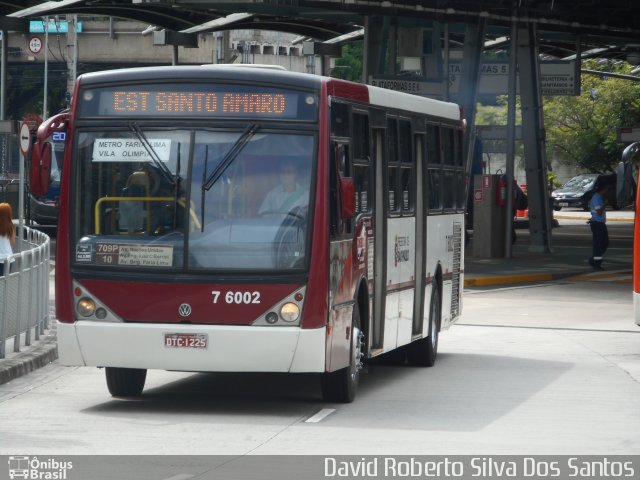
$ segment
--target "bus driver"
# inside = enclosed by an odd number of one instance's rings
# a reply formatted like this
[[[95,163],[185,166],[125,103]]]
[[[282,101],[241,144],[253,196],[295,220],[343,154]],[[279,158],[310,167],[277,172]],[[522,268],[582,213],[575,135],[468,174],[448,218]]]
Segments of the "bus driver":
[[[306,207],[308,202],[308,190],[300,185],[297,181],[295,164],[291,161],[285,161],[280,166],[279,179],[280,183],[267,194],[258,211],[259,215],[274,213],[286,213],[295,207]]]

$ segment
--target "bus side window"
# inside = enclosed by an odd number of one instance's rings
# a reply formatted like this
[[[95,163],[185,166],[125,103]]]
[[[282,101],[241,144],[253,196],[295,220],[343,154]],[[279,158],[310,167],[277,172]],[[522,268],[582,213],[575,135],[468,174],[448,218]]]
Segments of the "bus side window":
[[[353,116],[353,175],[356,192],[356,214],[365,213],[371,211],[371,171],[370,150],[369,117],[364,114],[354,113]]]
[[[349,153],[349,145],[344,143],[333,142],[331,150],[330,167],[330,227],[331,225],[330,234],[338,236],[352,233],[352,229],[353,219],[342,219],[341,210],[341,203],[342,199],[340,198],[338,182],[339,178],[351,177],[351,161]]]
[[[390,117],[387,121],[387,128],[386,132],[387,138],[387,174],[388,196],[387,200],[388,204],[388,211],[390,215],[398,214],[402,202],[399,175],[398,160],[398,120]]]
[[[412,142],[411,123],[408,121],[399,121],[399,147],[401,166],[400,180],[401,184],[402,200],[401,209],[404,215],[414,211],[415,204],[414,157],[414,151],[412,147]]]

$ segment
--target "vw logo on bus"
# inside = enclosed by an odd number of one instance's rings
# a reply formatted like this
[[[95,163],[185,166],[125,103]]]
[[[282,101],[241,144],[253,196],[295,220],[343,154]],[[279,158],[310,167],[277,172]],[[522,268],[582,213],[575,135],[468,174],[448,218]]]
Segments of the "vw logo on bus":
[[[186,303],[183,303],[179,306],[178,311],[179,315],[183,317],[187,317],[191,315],[192,310],[190,305]]]

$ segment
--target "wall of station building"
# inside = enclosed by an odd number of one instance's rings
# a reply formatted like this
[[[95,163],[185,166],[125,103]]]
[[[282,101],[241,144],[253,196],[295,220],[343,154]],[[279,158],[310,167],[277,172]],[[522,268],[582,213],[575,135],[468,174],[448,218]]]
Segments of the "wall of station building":
[[[144,23],[105,17],[77,16],[82,25],[81,30],[77,35],[77,60],[74,51],[75,36],[70,16],[57,18],[60,26],[64,21],[70,33],[48,33],[47,111],[44,112],[44,92],[45,34],[37,32],[30,33],[8,32],[7,53],[8,76],[5,119],[17,122],[29,116],[47,117],[60,111],[68,105],[76,74],[106,69],[173,64],[173,46],[155,46],[152,32],[142,35],[149,25]],[[297,36],[286,33],[251,30],[236,30],[225,35],[221,32],[198,34],[198,48],[178,47],[178,64],[248,63],[255,64],[280,65],[291,71],[313,73],[321,73],[321,61],[318,57],[302,55],[302,44],[292,44]],[[0,179],[17,174],[20,156],[17,146],[17,134],[0,132]],[[41,45],[39,52],[31,42],[36,39],[35,45]],[[224,42],[228,42],[228,48],[224,48]]]
[[[123,66],[150,65],[167,65],[172,63],[173,50],[172,46],[153,46],[153,33],[142,34],[150,25],[138,22],[105,18],[79,17],[78,21],[82,23],[81,31],[77,35],[77,62],[95,64],[119,64]],[[302,45],[293,45],[292,41],[297,36],[275,32],[264,32],[253,30],[230,31],[229,40],[232,63],[258,63],[282,66],[293,71],[314,73],[320,71],[320,59],[308,58],[302,55]],[[221,32],[198,34],[198,48],[178,47],[178,64],[209,64],[224,61],[223,49],[220,43],[224,37]],[[45,33],[27,33],[9,32],[8,37],[8,63],[36,64],[45,62],[45,47],[37,52],[30,48],[30,42],[36,36],[44,46],[45,40]],[[69,33],[50,33],[48,37],[48,62],[65,62],[70,68],[74,58],[74,33],[69,20]]]

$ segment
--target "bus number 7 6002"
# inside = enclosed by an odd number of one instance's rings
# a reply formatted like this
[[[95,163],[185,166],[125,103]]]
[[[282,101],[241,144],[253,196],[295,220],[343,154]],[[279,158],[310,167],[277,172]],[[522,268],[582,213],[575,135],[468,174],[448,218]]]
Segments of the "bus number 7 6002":
[[[231,291],[227,291],[222,298],[225,304],[260,304],[260,292],[256,291],[250,292]],[[219,303],[219,301],[222,291],[212,291],[213,299],[213,303],[215,304]]]

